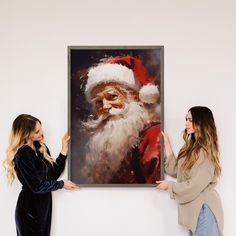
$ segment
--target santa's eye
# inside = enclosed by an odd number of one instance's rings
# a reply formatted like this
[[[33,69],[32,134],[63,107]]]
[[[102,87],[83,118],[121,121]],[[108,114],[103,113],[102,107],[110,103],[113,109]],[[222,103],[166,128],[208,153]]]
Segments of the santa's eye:
[[[116,94],[109,94],[108,97],[109,100],[113,100],[117,99],[118,95]]]

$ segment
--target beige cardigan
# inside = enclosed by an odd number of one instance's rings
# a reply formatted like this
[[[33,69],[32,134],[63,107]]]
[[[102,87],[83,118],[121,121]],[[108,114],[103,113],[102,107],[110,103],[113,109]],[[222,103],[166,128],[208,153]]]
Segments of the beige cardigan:
[[[210,207],[216,218],[220,232],[220,236],[223,236],[223,211],[219,195],[214,188],[217,183],[217,179],[214,176],[214,167],[212,161],[204,155],[203,151],[200,151],[199,158],[193,166],[190,171],[182,172],[180,167],[186,158],[179,159],[178,166],[174,154],[167,157],[165,163],[165,169],[166,173],[176,178],[177,176],[177,182],[169,181],[169,185],[168,190],[171,198],[176,200],[178,204],[178,222],[185,227],[193,232],[195,232],[200,211],[201,207],[205,203]]]

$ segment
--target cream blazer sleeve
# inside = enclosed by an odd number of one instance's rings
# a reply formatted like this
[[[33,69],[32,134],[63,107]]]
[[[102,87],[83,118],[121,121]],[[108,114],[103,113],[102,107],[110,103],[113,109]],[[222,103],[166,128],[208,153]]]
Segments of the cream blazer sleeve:
[[[214,181],[214,166],[212,162],[209,158],[205,157],[203,152],[200,152],[198,160],[196,162],[188,173],[182,173],[182,178],[180,178],[184,181],[178,182],[169,181],[169,183],[168,190],[171,198],[176,200],[179,204],[182,204],[190,202],[197,198],[212,181]]]

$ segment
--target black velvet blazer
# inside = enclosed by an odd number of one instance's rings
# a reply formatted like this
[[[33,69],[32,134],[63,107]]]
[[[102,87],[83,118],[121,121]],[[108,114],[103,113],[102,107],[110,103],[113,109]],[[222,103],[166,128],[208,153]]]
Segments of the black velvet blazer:
[[[51,191],[54,191],[63,188],[64,182],[56,180],[64,170],[66,157],[60,153],[54,164],[52,165],[46,160],[44,159],[42,154],[38,151],[35,152],[31,147],[25,145],[17,151],[14,159],[15,169],[18,178],[22,185],[22,190],[19,196],[17,203],[15,215],[17,235],[20,236],[28,236],[32,235],[37,236],[49,236],[50,234],[52,207],[52,202]],[[35,145],[38,150],[39,145],[37,142]]]

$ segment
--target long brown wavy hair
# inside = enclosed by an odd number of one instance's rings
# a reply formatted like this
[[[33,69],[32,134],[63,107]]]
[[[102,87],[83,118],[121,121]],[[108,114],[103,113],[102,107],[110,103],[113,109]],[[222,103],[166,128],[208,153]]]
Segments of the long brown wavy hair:
[[[7,177],[9,182],[12,183],[15,177],[14,165],[14,161],[15,155],[19,148],[23,147],[27,143],[27,139],[30,137],[31,133],[35,130],[36,122],[38,122],[41,124],[40,120],[28,114],[20,114],[14,121],[12,125],[12,127],[9,139],[9,144],[6,153],[6,158],[3,163],[7,173]],[[38,149],[43,155],[43,157],[53,165],[53,160],[48,153],[46,145],[41,141],[38,143],[40,144]]]
[[[214,119],[212,112],[209,108],[202,106],[196,106],[188,109],[192,116],[192,121],[194,133],[188,135],[186,128],[184,131],[183,138],[185,142],[184,146],[180,150],[178,155],[177,160],[179,160],[184,157],[187,157],[181,167],[183,172],[191,169],[194,164],[198,159],[200,150],[204,150],[205,156],[209,157],[213,163],[215,168],[214,175],[218,178],[221,174],[221,168],[219,158],[219,152],[217,132]]]

